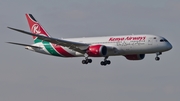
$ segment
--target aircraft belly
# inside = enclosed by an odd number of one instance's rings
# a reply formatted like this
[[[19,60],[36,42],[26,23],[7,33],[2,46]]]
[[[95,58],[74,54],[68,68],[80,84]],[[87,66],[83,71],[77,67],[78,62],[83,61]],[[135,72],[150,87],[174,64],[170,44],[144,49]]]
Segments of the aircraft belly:
[[[50,55],[52,54],[50,54],[42,48],[38,48],[40,49],[34,49],[34,51],[42,54]]]

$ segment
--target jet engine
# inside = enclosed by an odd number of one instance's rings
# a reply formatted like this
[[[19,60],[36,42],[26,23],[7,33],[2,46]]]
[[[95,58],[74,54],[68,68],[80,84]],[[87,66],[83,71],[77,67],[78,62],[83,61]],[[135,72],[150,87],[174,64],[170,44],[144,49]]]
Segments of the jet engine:
[[[87,54],[92,57],[100,57],[108,55],[107,54],[107,47],[103,45],[93,45],[89,46],[87,50]]]

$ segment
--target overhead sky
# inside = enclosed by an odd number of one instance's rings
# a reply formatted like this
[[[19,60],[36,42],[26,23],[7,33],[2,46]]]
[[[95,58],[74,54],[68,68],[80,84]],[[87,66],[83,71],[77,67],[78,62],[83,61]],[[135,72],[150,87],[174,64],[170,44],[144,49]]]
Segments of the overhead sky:
[[[180,32],[180,0],[98,0],[20,0],[5,0],[0,3],[0,54],[0,101],[179,101],[180,97],[180,48],[179,44]],[[62,58],[43,55],[25,50],[24,47],[11,45],[4,42],[11,41],[32,44],[33,42],[32,37],[7,29],[7,26],[18,28],[29,31],[29,28],[25,18],[25,13],[32,13],[34,16],[53,37],[60,38],[78,37],[103,36],[137,34],[151,34],[163,36],[169,40],[173,46],[173,49],[162,54],[159,62],[155,61],[155,54],[147,55],[143,61],[130,61],[121,56],[113,57],[108,58],[113,62],[110,66],[103,67],[99,65],[103,58],[93,58],[93,63],[88,65],[82,65],[81,61],[83,58]]]

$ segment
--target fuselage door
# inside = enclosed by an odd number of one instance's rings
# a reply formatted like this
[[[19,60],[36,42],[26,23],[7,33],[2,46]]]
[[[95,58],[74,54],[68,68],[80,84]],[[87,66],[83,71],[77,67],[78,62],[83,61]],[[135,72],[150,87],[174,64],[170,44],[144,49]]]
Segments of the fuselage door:
[[[151,36],[148,40],[148,45],[153,45],[153,38]]]

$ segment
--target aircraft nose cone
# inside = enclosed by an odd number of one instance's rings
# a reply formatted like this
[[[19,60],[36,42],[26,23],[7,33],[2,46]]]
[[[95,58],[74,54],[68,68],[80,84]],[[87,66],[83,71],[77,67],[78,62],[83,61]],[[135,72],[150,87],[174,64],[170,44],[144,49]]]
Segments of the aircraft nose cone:
[[[171,50],[173,47],[169,42],[168,45],[168,50]]]

